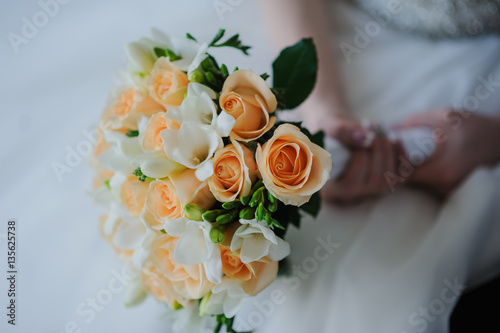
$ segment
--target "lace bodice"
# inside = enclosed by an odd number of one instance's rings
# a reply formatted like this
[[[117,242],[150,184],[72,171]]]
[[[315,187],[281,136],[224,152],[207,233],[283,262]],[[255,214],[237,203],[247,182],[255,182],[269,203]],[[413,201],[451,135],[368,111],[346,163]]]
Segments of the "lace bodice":
[[[350,0],[373,16],[389,13],[387,26],[395,29],[423,35],[434,39],[471,37],[493,33],[500,34],[500,0],[385,0]],[[396,14],[391,14],[390,9]]]

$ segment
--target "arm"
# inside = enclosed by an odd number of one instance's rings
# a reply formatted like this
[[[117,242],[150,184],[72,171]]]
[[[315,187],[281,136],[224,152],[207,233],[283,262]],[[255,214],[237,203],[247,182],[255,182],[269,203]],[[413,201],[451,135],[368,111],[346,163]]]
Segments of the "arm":
[[[320,108],[313,114],[314,118],[335,116],[344,117],[351,117],[350,113],[340,81],[334,53],[332,47],[332,36],[327,15],[328,9],[324,0],[259,0],[260,6],[277,50],[293,44],[302,38],[313,37],[317,50],[320,69],[318,73],[316,87],[306,103],[308,103]],[[310,118],[312,113],[307,113],[305,117]],[[314,122],[311,126],[318,126]]]
[[[315,89],[302,107],[304,124],[313,132],[321,130],[352,148],[351,160],[342,178],[337,181],[328,183],[323,192],[323,197],[330,201],[343,202],[352,202],[364,197],[377,195],[388,189],[384,176],[384,171],[393,171],[395,167],[395,147],[385,138],[377,138],[369,149],[362,147],[366,137],[365,131],[360,124],[352,114],[346,99],[340,79],[339,71],[336,61],[336,55],[333,49],[332,30],[329,25],[328,10],[324,0],[260,0],[261,11],[267,24],[277,50],[293,44],[302,38],[307,37],[313,37],[318,53],[319,69]]]
[[[500,116],[492,117],[484,116],[474,112],[459,112],[449,108],[444,108],[416,115],[407,120],[401,127],[428,126],[436,130],[435,135],[436,151],[432,158],[420,166],[416,166],[415,171],[407,178],[411,182],[427,186],[444,196],[451,192],[477,167],[494,165],[500,162],[500,150],[498,146],[500,142]]]

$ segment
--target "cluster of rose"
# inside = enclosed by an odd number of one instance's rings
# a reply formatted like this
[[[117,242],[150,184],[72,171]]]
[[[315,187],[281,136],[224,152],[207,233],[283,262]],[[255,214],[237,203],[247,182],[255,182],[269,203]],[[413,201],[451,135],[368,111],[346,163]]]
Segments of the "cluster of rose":
[[[127,293],[126,304],[135,306],[149,293],[173,309],[175,319],[188,325],[198,325],[215,316],[215,332],[225,325],[228,332],[233,332],[233,318],[244,300],[259,293],[276,279],[280,261],[290,254],[290,246],[283,238],[290,223],[298,225],[302,211],[315,215],[319,209],[318,192],[328,179],[331,168],[331,155],[322,148],[322,133],[312,135],[299,125],[277,121],[277,111],[296,107],[307,97],[314,85],[317,67],[316,54],[312,40],[306,39],[282,51],[273,64],[273,88],[266,84],[269,75],[236,68],[232,72],[208,53],[211,48],[228,47],[247,53],[249,47],[242,44],[237,34],[222,42],[225,30],[221,30],[210,43],[200,43],[190,34],[183,38],[172,37],[154,29],[152,39],[144,38],[126,46],[128,69],[119,73],[118,82],[112,91],[98,127],[101,138],[93,156],[92,163],[97,171],[94,179],[95,199],[107,208],[100,225],[103,237],[138,273],[137,280]]]

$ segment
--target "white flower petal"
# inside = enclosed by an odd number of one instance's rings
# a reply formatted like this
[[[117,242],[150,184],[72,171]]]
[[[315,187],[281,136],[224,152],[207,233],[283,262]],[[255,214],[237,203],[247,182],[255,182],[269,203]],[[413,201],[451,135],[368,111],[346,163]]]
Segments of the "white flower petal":
[[[240,280],[232,279],[226,276],[222,278],[221,283],[213,287],[210,298],[206,305],[205,312],[209,314],[220,314],[224,313],[227,318],[234,317],[244,301],[249,296],[243,291]]]
[[[182,217],[178,219],[165,219],[164,222],[164,230],[171,236],[175,237],[179,237],[183,235],[186,229],[186,222],[185,218]]]
[[[235,124],[235,118],[224,111],[223,111],[218,115],[217,119],[216,128],[217,133],[222,137],[228,137],[230,133]]]
[[[112,147],[112,148],[106,150],[98,156],[98,163],[104,168],[111,171],[116,172],[121,172],[125,173],[130,174],[135,170],[134,166],[130,162],[130,158],[126,156],[120,152],[116,149]]]
[[[241,249],[240,258],[243,263],[249,263],[260,259],[268,254],[271,243],[261,234],[255,234],[253,237],[245,238],[242,245]]]
[[[179,130],[175,129],[166,129],[161,131],[160,135],[164,144],[164,150],[167,157],[171,159],[174,151],[178,144],[178,135]]]
[[[137,248],[142,244],[146,231],[145,227],[140,220],[123,220],[121,224],[118,227],[116,233],[114,237],[114,243],[118,248],[129,250],[133,250]]]
[[[141,168],[142,173],[149,177],[156,178],[162,178],[166,177],[175,172],[182,170],[184,167],[178,163],[168,159],[164,152],[165,151],[158,151],[154,152],[150,152],[144,153],[138,156],[131,161],[132,165],[136,166]]]
[[[211,256],[215,246],[210,240],[209,234],[207,243],[207,234],[210,230],[210,224],[207,222],[188,221],[186,224],[186,230],[179,239],[174,254],[174,260],[179,263],[188,265],[201,264],[208,260]]]
[[[204,181],[213,175],[213,164],[212,160],[209,160],[204,163],[198,168],[196,169],[195,174],[195,175],[199,181]]]
[[[211,282],[215,284],[219,284],[221,283],[222,275],[222,263],[219,249],[215,249],[210,257],[208,261],[204,262],[203,265],[207,279]]]
[[[188,85],[187,97],[199,97],[204,93],[206,93],[209,97],[212,100],[216,98],[216,94],[215,91],[205,85],[195,82],[190,82]]]
[[[127,56],[128,61],[132,71],[141,72],[150,72],[153,67],[154,63],[154,58],[152,54],[153,48],[150,41],[145,38],[141,39],[141,40],[127,44],[125,47],[125,52]]]
[[[177,162],[189,168],[194,169],[212,157],[216,150],[223,146],[222,140],[212,128],[208,126],[193,122],[184,122],[181,126],[179,130],[163,130],[161,134],[165,144],[165,151],[168,157]]]
[[[273,244],[270,247],[269,256],[271,260],[276,261],[280,261],[286,257],[290,254],[290,247],[289,243],[278,237],[277,238],[277,245]]]
[[[137,278],[127,287],[124,299],[124,303],[126,307],[132,307],[141,304],[145,299],[147,295],[147,293],[143,286],[141,279]]]

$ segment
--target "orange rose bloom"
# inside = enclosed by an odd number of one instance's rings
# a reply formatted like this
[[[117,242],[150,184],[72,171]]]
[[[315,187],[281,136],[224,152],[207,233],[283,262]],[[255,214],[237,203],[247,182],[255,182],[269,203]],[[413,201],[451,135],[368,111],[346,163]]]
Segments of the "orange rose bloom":
[[[146,151],[156,151],[163,150],[163,141],[161,137],[161,132],[165,129],[179,129],[180,125],[167,118],[165,112],[158,112],[149,119],[148,124],[143,134],[141,134],[142,140],[142,148]]]
[[[261,147],[259,145],[256,152],[256,159],[259,171],[266,187],[273,195],[284,203],[299,206],[309,201],[310,197],[316,192],[320,190],[329,178],[330,171],[332,167],[332,161],[330,153],[319,146],[311,142],[309,138],[301,132],[299,128],[290,124],[282,124],[276,130],[272,138]]]
[[[253,182],[256,178],[256,174],[257,168],[252,151],[245,146],[233,140],[233,143],[226,146],[215,153],[213,160],[214,170],[214,174],[209,180],[209,186],[216,199],[221,202],[230,202],[248,194],[251,188]]]
[[[146,83],[146,85],[150,95],[154,100],[163,105],[167,109],[174,106],[179,106],[182,102],[187,91],[187,87],[189,82],[187,78],[187,74],[177,68],[172,66],[169,59],[165,57],[157,59]]]
[[[275,111],[277,105],[277,101],[275,96],[267,86],[264,80],[257,74],[248,70],[238,70],[229,75],[224,84],[220,98],[220,104],[222,109],[235,118],[236,121],[231,133],[232,138],[242,141],[250,141],[258,138],[270,129],[274,125],[276,118],[269,115]]]

